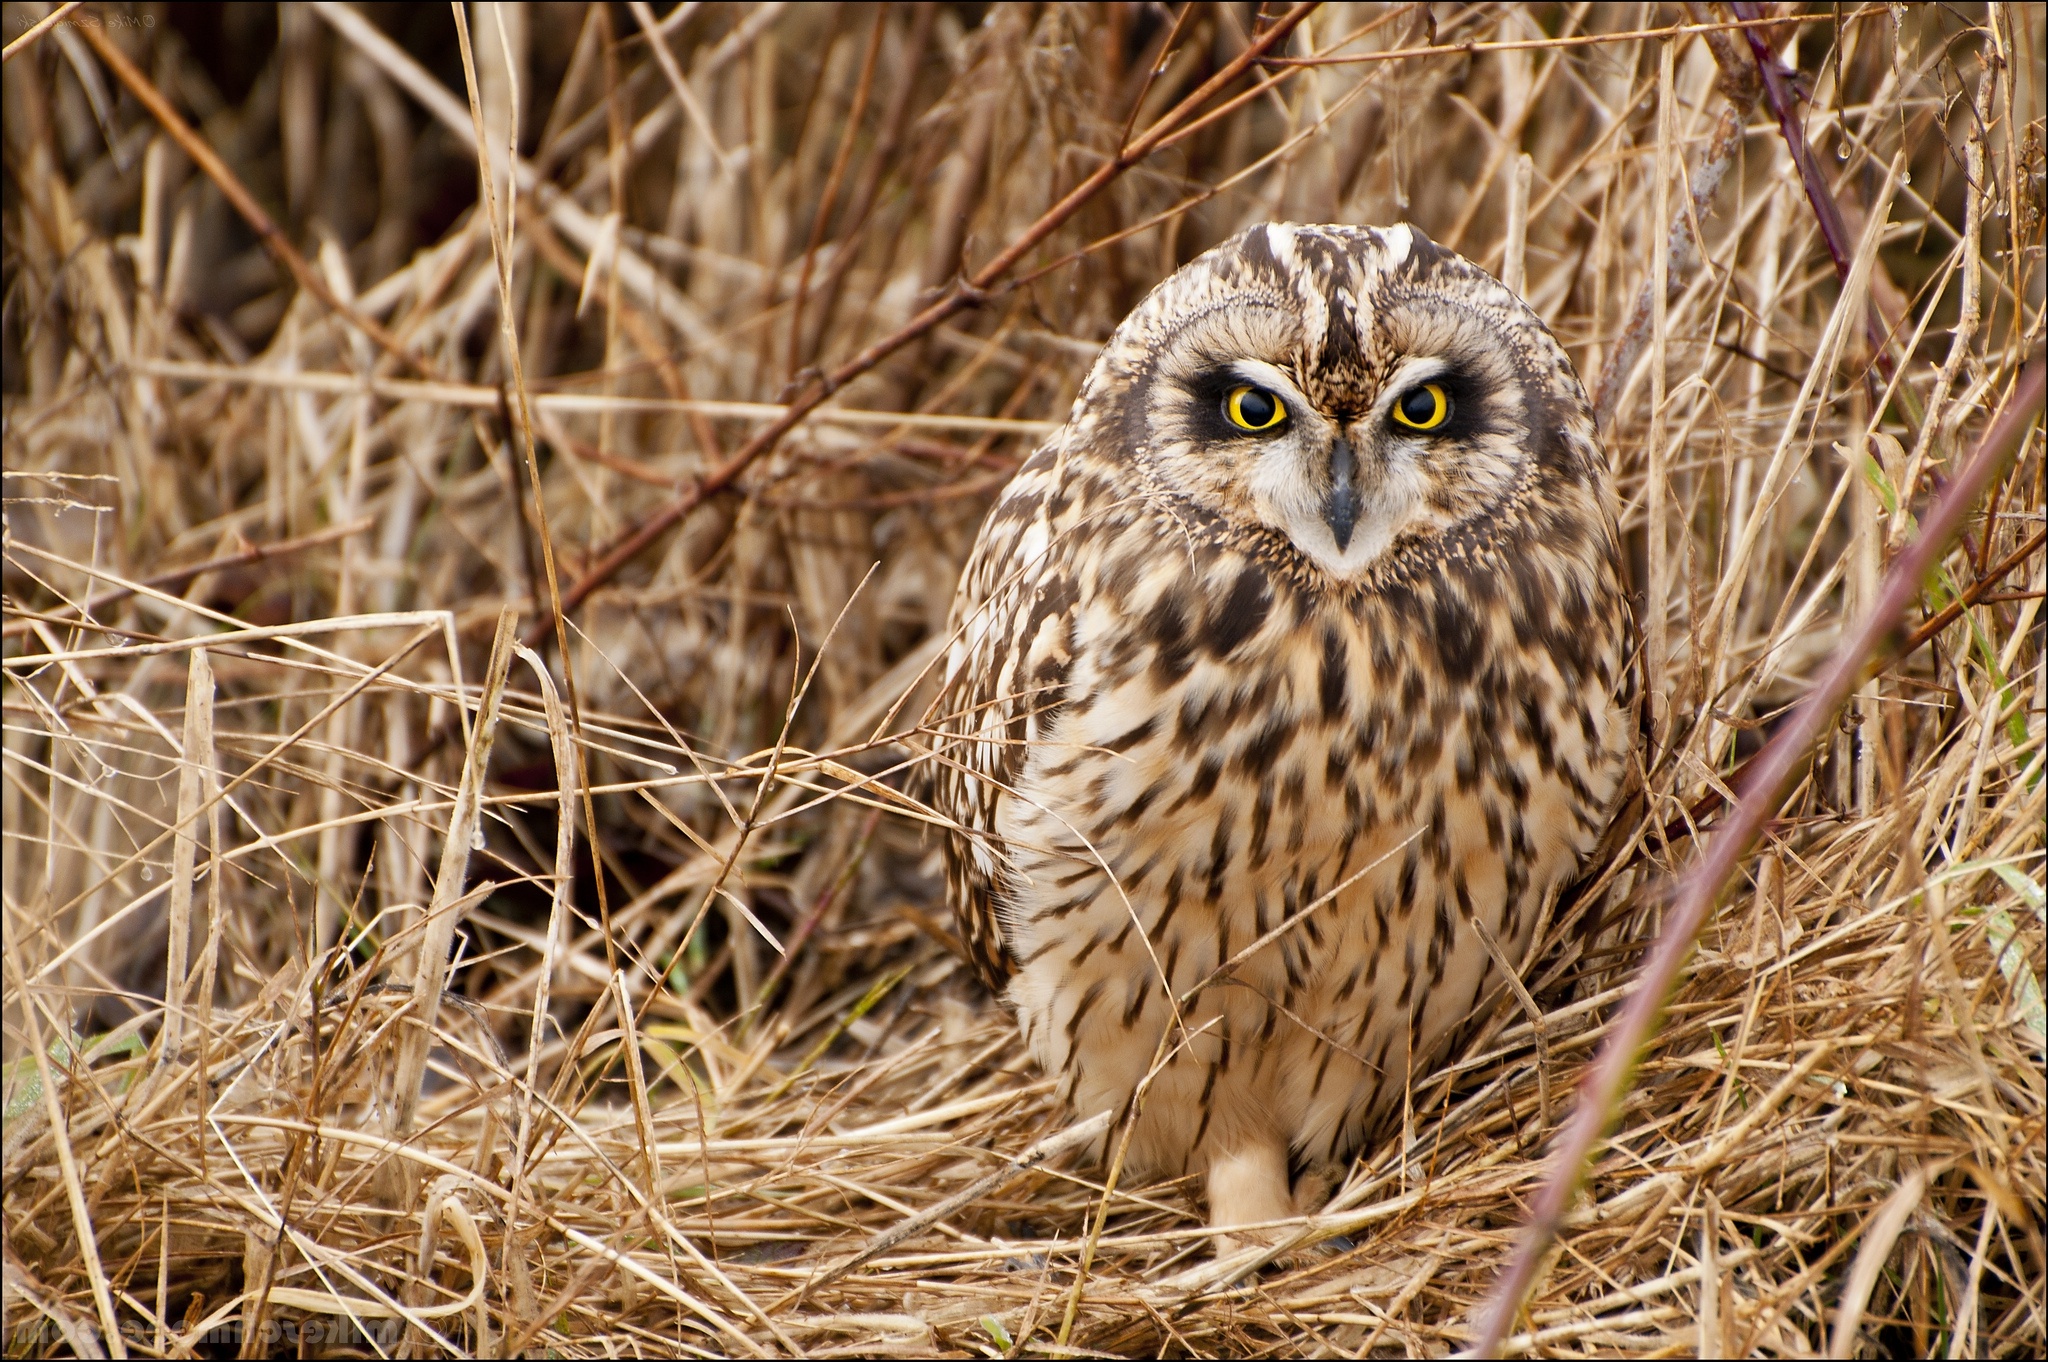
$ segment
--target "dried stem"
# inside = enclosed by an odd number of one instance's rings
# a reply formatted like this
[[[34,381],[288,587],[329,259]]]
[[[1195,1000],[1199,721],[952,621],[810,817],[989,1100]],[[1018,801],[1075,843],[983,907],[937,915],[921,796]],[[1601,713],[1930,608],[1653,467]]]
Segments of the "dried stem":
[[[2044,363],[2037,359],[2028,365],[2010,399],[1922,523],[1920,535],[1889,567],[1880,597],[1835,652],[1823,674],[1749,770],[1729,819],[1718,829],[1701,859],[1679,883],[1670,911],[1629,998],[1583,1082],[1581,1097],[1562,1135],[1524,1233],[1487,1302],[1470,1355],[1497,1356],[1538,1268],[1562,1226],[1592,1151],[1613,1118],[1644,1043],[1650,1037],[1703,924],[1756,834],[1773,814],[1790,779],[1836,711],[1863,678],[1867,666],[1962,527],[1966,515],[2020,445],[2043,403]]]
[[[726,486],[840,388],[958,313],[978,304],[989,289],[1029,252],[1128,169],[1137,164],[1215,94],[1228,87],[1298,26],[1316,6],[1299,2],[1282,15],[1231,62],[1047,210],[1000,253],[897,329],[791,396],[788,412],[751,437],[735,454],[688,490],[597,554],[595,562],[564,594],[563,608],[571,611],[668,529]]]

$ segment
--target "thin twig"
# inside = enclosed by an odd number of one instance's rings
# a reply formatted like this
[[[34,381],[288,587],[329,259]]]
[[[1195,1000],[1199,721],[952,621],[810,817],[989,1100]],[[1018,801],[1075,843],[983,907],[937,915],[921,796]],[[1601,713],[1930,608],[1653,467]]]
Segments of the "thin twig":
[[[1890,669],[1936,637],[1973,605],[1997,598],[1985,594],[2048,542],[2048,531],[2039,531],[1994,565],[1953,600],[1913,630],[1872,669],[1874,674]],[[1668,825],[1662,833],[1668,843],[1690,835],[1694,829],[1727,803],[1721,788],[1710,789],[1688,808],[1686,818]],[[1734,769],[1722,782],[1727,789],[1741,786],[1763,754],[1759,752]]]
[[[280,558],[356,535],[374,526],[376,517],[365,516],[289,540],[258,545],[234,554],[156,573],[140,579],[136,585],[177,591],[204,574],[230,570]],[[87,618],[97,611],[135,594],[135,586],[120,586],[92,596],[79,607],[71,607],[52,613],[52,619]],[[11,637],[27,631],[27,623],[11,622],[4,626],[4,636]]]
[[[1143,160],[1203,103],[1238,79],[1307,17],[1315,7],[1314,0],[1303,0],[1255,38],[1242,53],[1160,119],[1145,134],[1109,160],[1045,212],[1002,251],[966,280],[957,283],[905,324],[793,395],[787,413],[751,437],[731,458],[707,474],[700,482],[648,517],[596,554],[592,565],[563,595],[563,610],[573,610],[669,528],[726,486],[836,391],[954,315],[975,305],[988,289],[1056,229],[1126,171]]]
[[[1585,1079],[1579,1101],[1552,1160],[1525,1231],[1489,1297],[1469,1355],[1497,1356],[1541,1262],[1562,1226],[1592,1150],[1607,1127],[1697,935],[1751,840],[1773,813],[1783,789],[1834,712],[1863,679],[1866,666],[1961,527],[1966,514],[2025,435],[2042,403],[2044,363],[2038,358],[2027,365],[2016,390],[1922,524],[1920,535],[1893,563],[1876,603],[1838,648],[1822,676],[1767,747],[1740,786],[1736,808],[1699,861],[1683,878],[1634,990]]]
[[[1792,158],[1838,278],[1847,281],[1855,254],[1845,221],[1807,141],[1798,114],[1796,97],[1766,40],[1754,0],[1731,0],[1731,8],[1745,23],[1742,32],[1763,81],[1764,96],[1777,119],[1781,134]],[[1889,381],[1894,371],[1886,324],[1874,302],[1864,321],[1882,377]]]
[[[7,43],[4,49],[0,49],[0,64],[10,61],[17,55],[31,46],[43,35],[65,19],[69,14],[80,6],[83,0],[67,0],[34,24],[13,41]]]
[[[441,377],[438,371],[380,322],[364,314],[334,293],[320,272],[305,259],[208,142],[190,127],[153,83],[127,57],[100,26],[94,25],[77,29],[103,61],[207,175],[268,250],[286,268],[297,284],[396,358],[429,380]]]
[[[996,1191],[1035,1166],[1072,1149],[1080,1148],[1109,1129],[1116,1113],[1105,1111],[1042,1139],[1018,1155],[1005,1160],[1004,1166],[974,1183],[967,1188],[902,1221],[874,1239],[858,1254],[806,1283],[790,1304],[799,1304],[815,1292],[874,1260],[910,1237]]]

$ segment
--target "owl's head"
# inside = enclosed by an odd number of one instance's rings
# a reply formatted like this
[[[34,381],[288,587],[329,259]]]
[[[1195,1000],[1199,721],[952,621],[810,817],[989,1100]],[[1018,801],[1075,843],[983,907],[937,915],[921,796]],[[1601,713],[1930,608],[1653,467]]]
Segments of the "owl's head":
[[[1493,277],[1413,229],[1270,224],[1249,229],[1192,261],[1153,290],[1110,339],[1074,405],[1074,432],[1093,449],[1137,463],[1152,482],[1238,525],[1251,522],[1285,537],[1299,553],[1338,579],[1357,580],[1382,562],[1497,509],[1535,474],[1591,486],[1599,459],[1583,391],[1563,351],[1533,312]]]

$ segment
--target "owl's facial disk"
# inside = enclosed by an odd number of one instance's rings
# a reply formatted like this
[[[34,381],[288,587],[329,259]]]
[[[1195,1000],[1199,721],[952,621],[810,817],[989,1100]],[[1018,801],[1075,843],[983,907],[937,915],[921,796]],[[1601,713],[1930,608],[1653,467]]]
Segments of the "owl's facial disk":
[[[1435,428],[1447,427],[1451,401],[1441,360],[1412,360],[1397,367],[1390,381],[1361,410],[1333,411],[1313,401],[1284,369],[1259,359],[1237,358],[1188,386],[1193,428],[1209,425],[1188,452],[1249,494],[1249,511],[1328,573],[1348,580],[1366,572],[1404,533],[1439,521],[1430,504],[1432,459],[1442,457]],[[1282,413],[1268,424],[1250,425],[1241,415],[1264,418],[1271,404]],[[1421,415],[1421,422],[1404,419],[1403,401]],[[1222,419],[1212,424],[1202,419],[1211,403]],[[1429,407],[1441,398],[1441,416]]]
[[[1526,305],[1488,275],[1404,225],[1385,229],[1269,224],[1248,229],[1163,281],[1117,330],[1075,404],[1084,440],[1107,434],[1147,470],[1152,487],[1200,504],[1228,523],[1252,524],[1285,538],[1303,558],[1338,581],[1362,582],[1388,557],[1427,551],[1430,541],[1494,516],[1527,475],[1585,478],[1584,458],[1560,434],[1583,400],[1561,350]]]

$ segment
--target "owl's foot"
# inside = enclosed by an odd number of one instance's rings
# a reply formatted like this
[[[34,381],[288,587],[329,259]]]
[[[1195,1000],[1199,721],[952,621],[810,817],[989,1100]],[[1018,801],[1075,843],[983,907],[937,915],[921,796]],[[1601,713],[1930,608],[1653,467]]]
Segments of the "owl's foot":
[[[1251,1145],[1211,1156],[1206,1179],[1212,1228],[1225,1229],[1282,1221],[1295,1215],[1285,1146],[1277,1143]],[[1256,1230],[1243,1230],[1216,1238],[1217,1255],[1222,1258],[1251,1247],[1272,1245],[1284,1231],[1272,1226]]]
[[[1331,1239],[1296,1245],[1276,1253],[1268,1252],[1246,1276],[1289,1273],[1316,1268],[1339,1257],[1355,1248],[1356,1243],[1343,1235]],[[1292,1226],[1271,1225],[1256,1228],[1244,1228],[1214,1237],[1215,1259],[1220,1262],[1251,1249],[1272,1250],[1298,1232]]]

